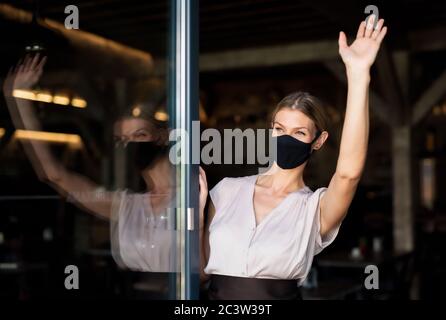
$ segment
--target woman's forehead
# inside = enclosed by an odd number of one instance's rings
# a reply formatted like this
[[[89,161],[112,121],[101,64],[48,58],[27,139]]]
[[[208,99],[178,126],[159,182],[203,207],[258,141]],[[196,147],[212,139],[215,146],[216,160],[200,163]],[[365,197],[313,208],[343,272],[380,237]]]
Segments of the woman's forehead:
[[[126,135],[130,134],[138,130],[143,129],[148,130],[152,129],[150,124],[147,120],[135,118],[125,118],[119,120],[115,122],[114,126],[114,130],[115,134],[119,134]]]
[[[288,108],[283,108],[276,113],[274,120],[274,122],[278,123],[288,128],[306,127],[310,130],[314,128],[314,123],[311,118],[310,118],[301,111],[299,110]]]

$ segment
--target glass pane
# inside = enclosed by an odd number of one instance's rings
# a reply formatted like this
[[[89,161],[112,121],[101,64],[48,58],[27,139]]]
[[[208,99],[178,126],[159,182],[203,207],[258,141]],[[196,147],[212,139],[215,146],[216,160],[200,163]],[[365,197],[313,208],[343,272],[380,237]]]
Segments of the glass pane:
[[[112,0],[99,2],[84,0],[72,5],[67,1],[18,1],[8,1],[0,7],[0,26],[3,40],[1,74],[5,79],[4,94],[6,99],[1,101],[0,120],[0,296],[22,299],[47,297],[176,299],[180,293],[179,253],[180,243],[176,212],[177,192],[176,169],[168,159],[169,132],[175,117],[169,78],[176,70],[167,67],[175,53],[169,52],[171,43],[172,18],[169,0],[141,2]],[[7,75],[10,66],[17,66]]]

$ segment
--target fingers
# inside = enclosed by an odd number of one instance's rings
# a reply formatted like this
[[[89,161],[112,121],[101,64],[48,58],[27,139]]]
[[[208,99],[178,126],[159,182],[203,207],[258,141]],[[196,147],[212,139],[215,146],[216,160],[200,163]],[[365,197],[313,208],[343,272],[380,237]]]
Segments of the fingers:
[[[374,14],[370,15],[367,21],[367,23],[364,37],[366,38],[370,38],[372,34],[375,21],[376,17],[377,16],[373,15]]]
[[[41,58],[39,53],[38,53],[33,56],[29,54],[26,55],[24,59],[19,60],[14,71],[15,72],[37,72],[37,71],[42,69],[46,62],[47,58],[46,56],[42,58]]]
[[[384,24],[384,19],[380,19],[377,24],[376,27],[371,36],[372,39],[376,40],[378,36],[381,31]]]
[[[387,32],[387,27],[384,27],[384,19],[379,19],[377,23],[375,28],[374,28],[376,17],[373,13],[367,20],[367,24],[365,21],[362,21],[359,27],[357,35],[357,38],[370,38],[379,42],[380,42],[384,39],[385,35]]]
[[[342,30],[339,35],[339,41],[338,39],[339,48],[341,49],[347,47],[348,47],[347,40],[345,33]]]
[[[201,166],[199,166],[199,171],[200,175],[201,175],[205,176],[203,177],[206,178],[206,174],[204,170],[203,170]]]
[[[20,63],[22,64],[19,64],[17,70],[16,68],[16,73],[20,73],[24,72],[25,67],[24,64]]]
[[[204,215],[204,210],[206,205],[208,193],[208,189],[207,184],[205,171],[200,166],[199,169],[199,185],[200,193],[199,198],[200,218],[201,219],[203,219]]]
[[[200,173],[199,178],[199,183],[200,199],[203,196],[207,196],[208,189],[207,188],[207,184],[205,179]]]
[[[33,59],[28,53],[25,57],[23,64],[23,71],[26,72],[30,71],[31,65],[33,61]]]
[[[35,56],[29,59],[30,60],[29,63],[28,67],[29,67],[28,71],[34,71],[39,64],[40,56],[40,55],[38,52]]]
[[[202,174],[201,169],[199,173],[199,178],[200,184],[204,181],[203,172]]]
[[[363,38],[365,33],[366,23],[365,21],[362,21],[359,26],[357,34],[357,38]]]
[[[200,165],[199,170],[199,180],[200,186],[202,186],[207,189],[207,183],[206,174],[205,172],[201,167]]]
[[[376,41],[381,42],[382,42],[382,41],[384,38],[387,32],[387,27],[383,27],[383,28],[378,35]]]
[[[42,70],[45,64],[46,64],[47,58],[45,55],[40,61],[36,68],[38,69],[36,70]]]

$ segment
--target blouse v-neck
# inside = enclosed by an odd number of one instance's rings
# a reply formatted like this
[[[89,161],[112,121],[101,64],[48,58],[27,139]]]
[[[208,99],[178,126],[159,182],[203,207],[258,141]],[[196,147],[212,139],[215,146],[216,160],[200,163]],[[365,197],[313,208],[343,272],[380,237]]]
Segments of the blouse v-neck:
[[[278,205],[277,205],[267,213],[259,223],[256,222],[256,213],[255,209],[254,202],[255,189],[259,175],[254,175],[252,181],[250,185],[250,212],[253,222],[253,227],[254,229],[258,228],[265,223],[265,220],[268,220],[278,210],[294,195],[307,190],[309,187],[305,185],[301,188],[288,194],[282,199]]]
[[[209,227],[209,237],[210,255],[207,265],[203,271],[207,274],[216,274],[240,277],[275,279],[298,279],[298,285],[302,285],[310,270],[314,255],[319,253],[335,239],[340,225],[322,239],[320,232],[320,225],[319,204],[321,196],[326,192],[327,187],[320,187],[313,192],[310,188],[304,187],[289,194],[272,210],[256,226],[253,196],[258,175],[253,176],[224,178],[208,192],[217,211]]]

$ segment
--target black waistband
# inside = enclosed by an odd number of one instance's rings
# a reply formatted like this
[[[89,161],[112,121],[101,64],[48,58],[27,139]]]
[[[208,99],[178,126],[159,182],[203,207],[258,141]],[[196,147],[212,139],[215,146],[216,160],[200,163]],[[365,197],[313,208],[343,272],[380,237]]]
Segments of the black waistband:
[[[301,300],[300,290],[297,284],[297,280],[268,279],[239,277],[211,274],[209,290],[208,294],[209,300]]]

